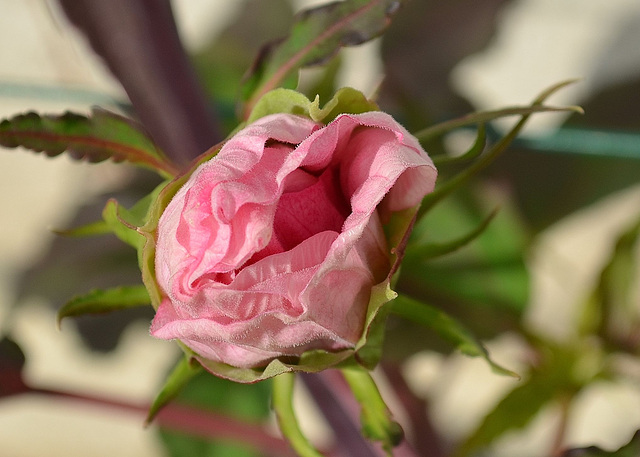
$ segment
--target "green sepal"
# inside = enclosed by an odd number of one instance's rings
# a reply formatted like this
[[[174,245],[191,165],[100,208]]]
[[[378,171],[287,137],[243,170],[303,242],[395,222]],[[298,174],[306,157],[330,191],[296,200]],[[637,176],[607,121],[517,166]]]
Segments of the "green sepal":
[[[572,111],[582,113],[582,108],[573,106],[557,108],[541,105],[547,98],[557,91],[575,81],[571,80],[556,84],[544,91],[535,99],[530,107],[524,108],[518,108],[518,114],[521,114],[521,119],[508,133],[492,146],[472,164],[459,173],[438,186],[434,191],[426,196],[423,200],[418,214],[418,218],[422,217],[427,211],[440,201],[467,182],[473,177],[492,163],[503,153],[519,133],[529,118],[533,113],[540,112]],[[469,125],[487,121],[485,113],[475,113],[459,119],[434,126],[419,132],[415,134],[417,138],[423,141],[464,125]]]
[[[493,211],[470,232],[456,239],[442,243],[418,243],[410,244],[407,251],[406,261],[409,262],[413,261],[418,262],[422,262],[454,252],[470,243],[483,234],[498,212],[497,209]]]
[[[312,102],[302,93],[290,89],[278,88],[267,93],[258,101],[248,117],[247,125],[267,115],[280,113],[300,115],[310,118],[316,122],[327,124],[341,114],[358,114],[370,111],[378,111],[379,107],[375,102],[368,100],[362,92],[349,87],[345,87],[338,90],[331,99],[320,109],[320,100],[318,95]]]
[[[53,234],[54,233],[61,236],[70,237],[82,237],[97,236],[107,234],[112,232],[111,227],[103,220],[98,221],[87,224],[69,229],[53,230]]]
[[[332,121],[338,116],[345,113],[352,114],[359,114],[372,111],[379,111],[378,105],[374,102],[370,100],[361,92],[350,87],[345,87],[338,90],[332,98],[332,99],[325,103],[324,107],[320,109],[320,99],[317,95],[309,108],[309,115],[314,121],[326,124]]]
[[[403,295],[401,295],[389,304],[390,312],[394,314],[434,330],[442,338],[451,343],[464,354],[473,357],[483,357],[494,372],[498,374],[519,378],[518,374],[494,362],[485,347],[458,321],[446,313],[436,308]]]
[[[178,395],[184,387],[191,379],[202,371],[202,366],[196,362],[193,358],[185,354],[179,361],[168,376],[161,390],[154,400],[148,412],[145,422],[145,426],[150,424],[161,409]]]
[[[292,447],[300,457],[322,457],[323,455],[316,449],[312,445],[303,433],[297,420],[293,406],[293,399],[295,375],[291,373],[284,373],[274,378],[272,389],[272,405],[278,424],[280,431],[289,442]]]
[[[440,155],[432,157],[435,166],[438,167],[445,165],[449,165],[465,163],[475,159],[484,151],[486,144],[486,128],[484,123],[478,126],[476,138],[473,145],[462,155],[453,157],[444,155]]]
[[[61,307],[57,313],[57,323],[59,327],[62,320],[67,317],[108,312],[142,306],[150,304],[149,294],[143,285],[137,286],[124,286],[108,289],[97,289],[83,295],[75,297]]]
[[[392,448],[399,445],[405,435],[400,425],[392,419],[392,415],[369,372],[361,368],[344,368],[342,372],[353,393],[355,398],[361,407],[361,415],[362,431],[364,436],[371,440],[381,442],[383,448],[386,452],[388,456],[392,456]]]

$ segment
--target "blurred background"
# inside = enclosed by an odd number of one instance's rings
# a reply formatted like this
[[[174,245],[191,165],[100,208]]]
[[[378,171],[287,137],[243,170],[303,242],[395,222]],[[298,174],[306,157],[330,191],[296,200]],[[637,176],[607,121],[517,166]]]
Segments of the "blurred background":
[[[420,398],[445,451],[477,438],[489,412],[502,431],[490,440],[490,456],[544,457],[559,446],[619,449],[640,427],[640,365],[638,361],[640,282],[636,266],[640,253],[635,227],[640,214],[640,4],[636,0],[415,0],[402,6],[384,37],[358,47],[345,49],[322,69],[304,70],[300,88],[326,101],[337,87],[348,85],[378,97],[381,106],[412,131],[473,111],[527,104],[546,87],[569,78],[582,80],[552,97],[551,105],[580,104],[586,115],[537,115],[514,146],[489,171],[432,213],[416,231],[445,241],[450,233],[464,234],[497,206],[502,210],[479,241],[451,256],[426,264],[409,255],[399,288],[440,307],[461,320],[484,341],[495,361],[524,375],[521,381],[493,374],[485,362],[453,352],[423,329],[391,321],[387,341],[387,357],[398,362],[414,394]],[[108,196],[129,205],[155,185],[154,177],[122,165],[77,163],[63,156],[52,159],[21,150],[0,149],[0,323],[3,333],[18,342],[27,356],[25,377],[34,385],[140,402],[151,401],[178,354],[177,346],[148,337],[149,310],[64,321],[60,332],[55,326],[55,310],[73,295],[95,288],[136,282],[135,253],[114,239],[63,240],[50,232],[97,219]],[[3,118],[34,109],[41,113],[88,112],[92,105],[131,114],[127,93],[54,0],[0,0],[0,114]],[[235,103],[240,80],[263,43],[287,34],[295,12],[324,1],[246,0],[172,0],[178,29],[223,135],[235,127]],[[175,456],[187,452],[153,427],[144,430],[139,415],[35,396],[4,398],[0,404],[0,454],[15,457],[48,456]],[[427,148],[433,154],[459,154],[474,140],[474,131],[456,131]],[[326,444],[332,437],[308,400],[302,419],[312,439]],[[610,274],[625,297],[602,298],[610,284],[602,271],[626,255],[625,271]],[[512,398],[528,404],[520,414],[494,408],[519,386],[534,386]],[[202,446],[190,455],[240,455]],[[494,138],[510,124],[509,120],[491,125]]]

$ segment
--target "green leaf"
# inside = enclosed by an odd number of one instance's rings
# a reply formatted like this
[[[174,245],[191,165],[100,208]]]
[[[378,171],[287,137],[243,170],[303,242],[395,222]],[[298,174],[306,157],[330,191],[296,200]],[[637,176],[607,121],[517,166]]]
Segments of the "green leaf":
[[[456,457],[471,455],[486,448],[507,432],[523,428],[528,425],[541,409],[552,402],[556,402],[565,407],[570,407],[571,401],[584,387],[603,374],[603,355],[598,347],[587,342],[574,345],[559,345],[549,342],[539,341],[536,348],[538,357],[536,366],[531,372],[525,382],[506,394],[493,410],[488,413],[477,429],[470,434],[454,455]]]
[[[459,322],[449,315],[438,309],[413,299],[404,295],[401,295],[389,304],[390,312],[424,326],[430,328],[439,334],[442,338],[451,343],[459,350],[466,355],[473,357],[481,357],[486,360],[494,372],[498,374],[519,378],[518,374],[499,365],[491,359],[485,347]]]
[[[285,373],[278,376],[273,379],[273,385],[272,404],[280,430],[300,457],[322,457],[321,453],[315,449],[305,436],[300,428],[293,406],[293,392],[295,375],[291,373]]]
[[[344,368],[342,372],[354,395],[361,407],[361,418],[363,435],[369,439],[375,441],[380,441],[384,450],[391,456],[393,447],[397,446],[402,440],[404,433],[400,425],[392,419],[392,415],[369,372],[361,368]]]
[[[297,80],[296,73],[301,67],[323,64],[336,54],[341,47],[358,45],[380,35],[390,23],[390,19],[401,3],[397,0],[347,0],[339,2],[334,2],[302,12],[297,17],[290,35],[285,39],[267,46],[261,52],[244,87],[244,98],[246,102],[244,118],[247,118],[256,102],[266,93],[282,85],[289,88],[294,88]]]
[[[123,286],[115,288],[102,290],[93,290],[87,294],[75,297],[60,308],[57,314],[57,321],[59,326],[63,318],[92,313],[101,313],[119,310],[146,305],[150,304],[149,294],[144,286],[141,285],[137,286]]]
[[[586,304],[580,325],[582,334],[586,334],[595,331],[611,342],[623,342],[626,337],[632,342],[637,329],[634,325],[638,325],[635,318],[635,303],[632,298],[638,275],[638,263],[635,249],[640,238],[640,217],[618,236],[611,256],[601,273],[595,289]]]
[[[38,152],[43,152],[51,158],[66,151],[72,158],[80,160],[85,159],[91,162],[98,162],[110,159],[117,162],[124,160],[154,171],[165,177],[174,176],[177,172],[175,167],[157,148],[141,127],[131,120],[105,110],[94,108],[90,116],[86,116],[71,112],[67,112],[60,116],[40,115],[33,111],[0,121],[0,145],[11,148],[22,147]]]
[[[174,399],[182,390],[193,377],[202,371],[202,367],[191,358],[185,355],[180,360],[169,375],[164,384],[161,390],[154,400],[148,413],[145,423],[147,425],[151,423],[161,408]]]

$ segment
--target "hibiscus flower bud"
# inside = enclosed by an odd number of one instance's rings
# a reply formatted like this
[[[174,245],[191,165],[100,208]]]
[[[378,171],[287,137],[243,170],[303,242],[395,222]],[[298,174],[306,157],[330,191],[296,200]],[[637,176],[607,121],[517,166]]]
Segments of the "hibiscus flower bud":
[[[339,351],[353,348],[363,335],[367,310],[374,286],[389,280],[394,253],[384,229],[392,214],[416,207],[427,193],[433,190],[437,174],[433,164],[416,139],[386,113],[374,111],[358,114],[341,114],[325,126],[306,117],[285,113],[266,115],[234,134],[213,158],[199,165],[166,206],[159,220],[155,237],[155,279],[161,298],[150,330],[154,336],[164,339],[178,339],[201,359],[241,368],[263,367],[275,359],[291,362],[309,350]]]

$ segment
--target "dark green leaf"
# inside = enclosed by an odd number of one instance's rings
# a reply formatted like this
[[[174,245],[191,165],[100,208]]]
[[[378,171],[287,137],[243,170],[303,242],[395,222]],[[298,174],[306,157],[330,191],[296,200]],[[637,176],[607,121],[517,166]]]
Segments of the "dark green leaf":
[[[440,310],[424,303],[419,302],[403,295],[401,295],[388,305],[391,312],[395,314],[429,328],[436,332],[444,339],[451,343],[464,354],[473,357],[482,357],[487,361],[494,372],[504,375],[519,377],[517,374],[495,363],[489,356],[488,352],[480,342],[459,322],[447,314]]]
[[[400,5],[399,0],[346,0],[331,3],[299,13],[289,36],[283,40],[271,44],[263,49],[244,87],[244,98],[247,102],[244,110],[246,118],[256,102],[266,93],[282,85],[294,89],[297,80],[296,73],[302,67],[322,64],[330,59],[341,47],[361,44],[381,34],[390,23],[390,18]]]
[[[60,116],[40,115],[34,112],[18,115],[0,122],[0,145],[12,148],[20,146],[38,152],[44,152],[47,156],[54,157],[66,151],[73,158],[79,160],[85,159],[91,162],[98,162],[111,159],[117,162],[124,160],[155,171],[166,177],[176,175],[176,169],[156,147],[141,127],[131,120],[102,109],[94,109],[89,117],[75,113],[67,112]]]
[[[101,313],[108,312],[146,305],[150,304],[149,294],[144,286],[140,285],[138,286],[124,286],[111,289],[101,290],[94,290],[82,296],[75,297],[60,308],[57,314],[58,326],[64,317],[76,316],[93,313]]]

